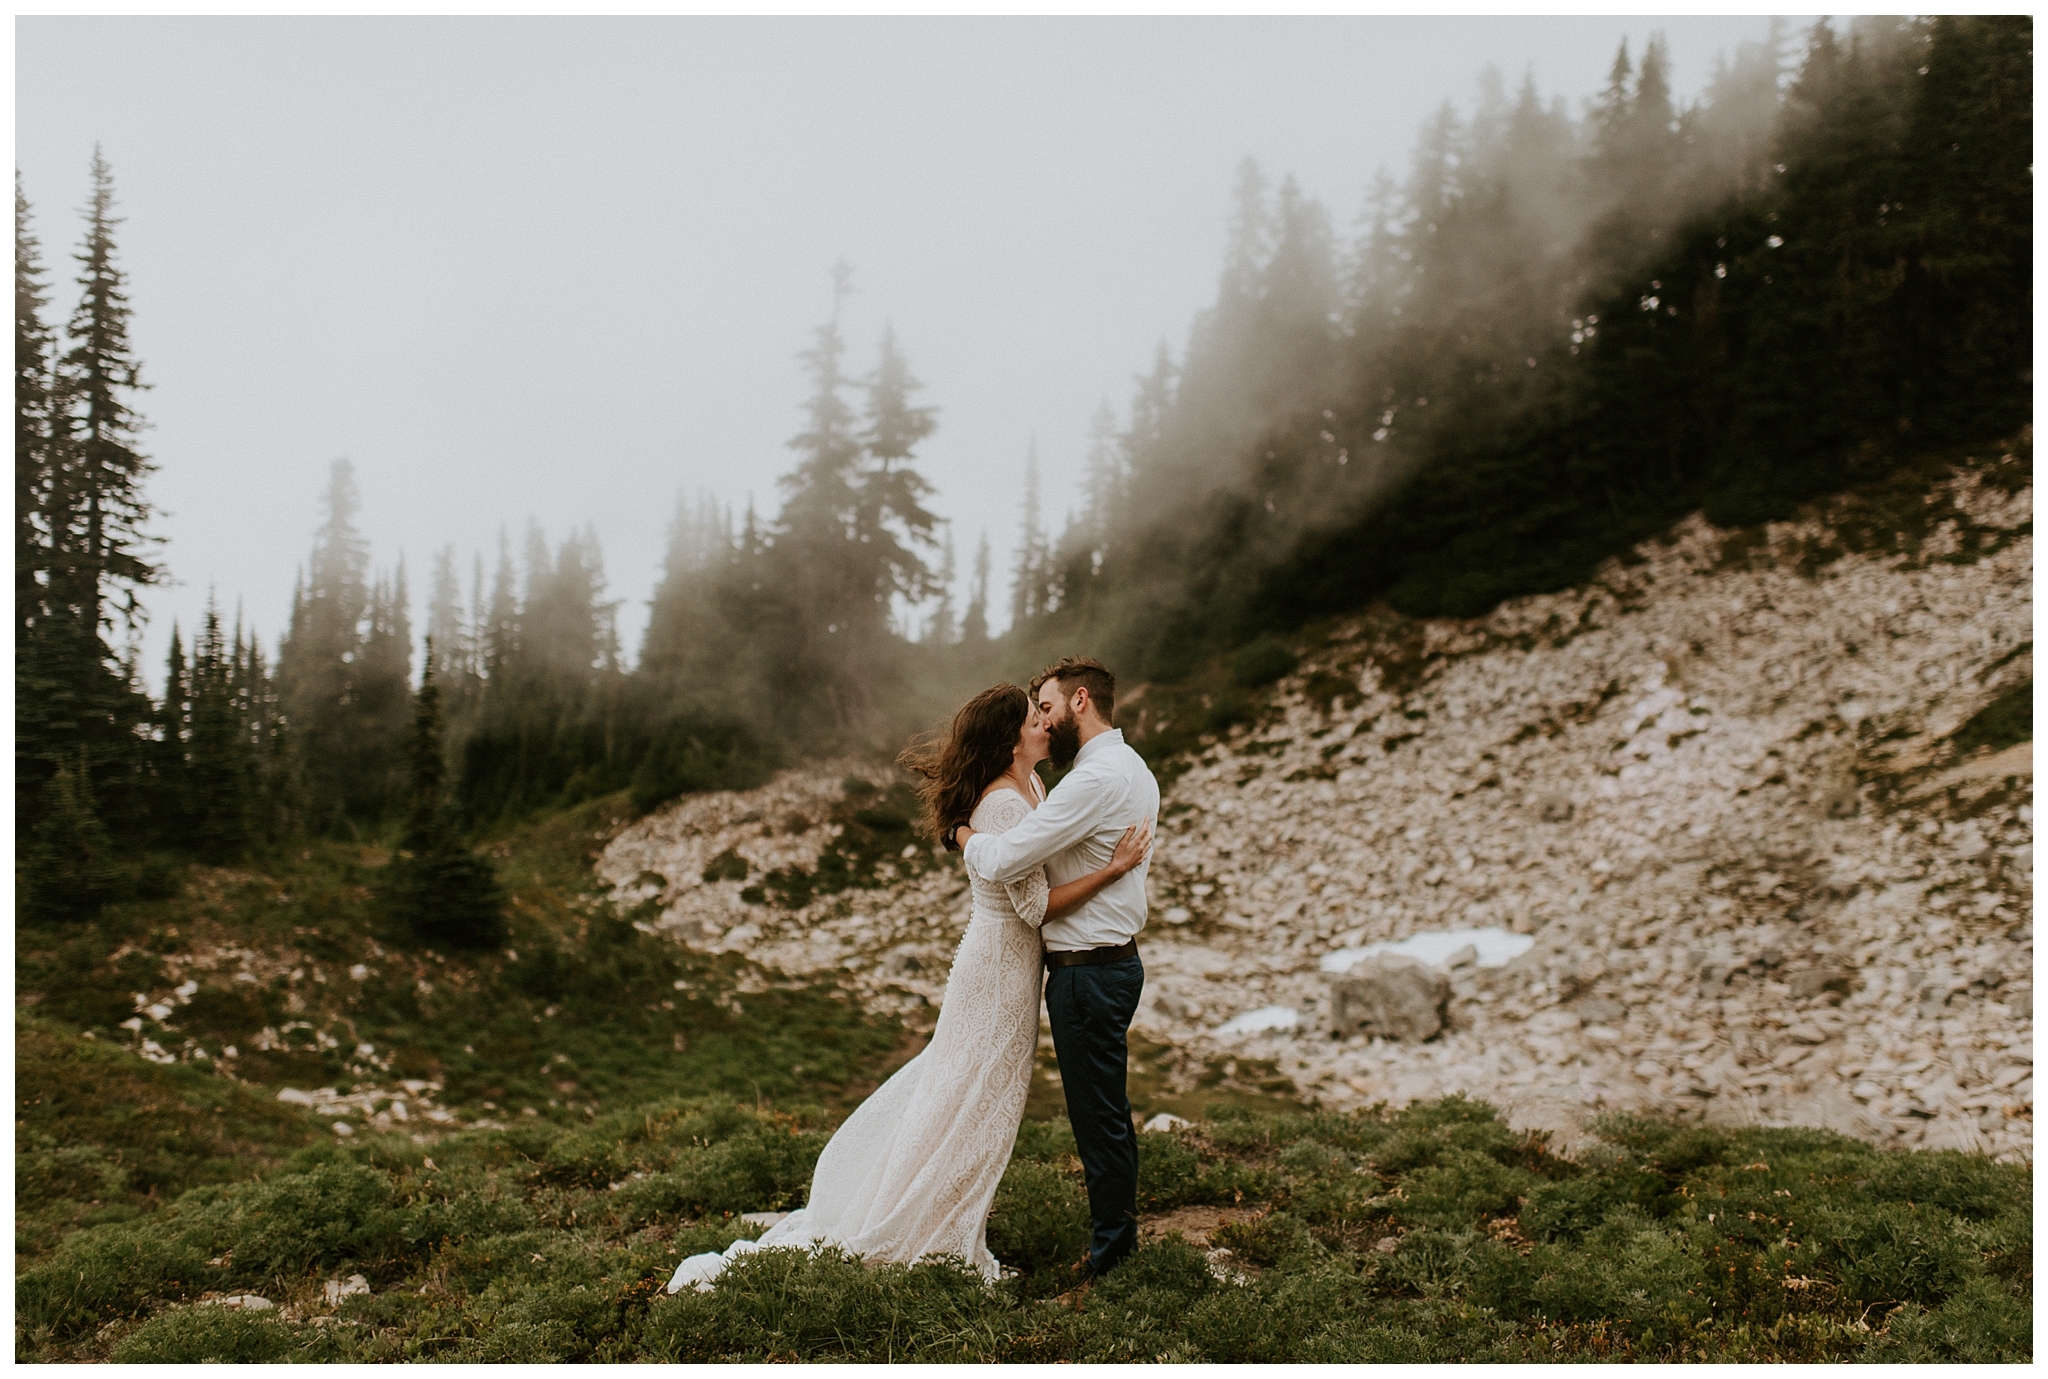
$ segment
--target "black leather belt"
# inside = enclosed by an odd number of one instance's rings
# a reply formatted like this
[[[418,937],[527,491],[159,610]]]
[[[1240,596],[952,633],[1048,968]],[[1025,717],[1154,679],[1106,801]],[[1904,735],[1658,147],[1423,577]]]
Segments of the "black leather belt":
[[[1137,955],[1137,942],[1133,939],[1120,945],[1075,951],[1046,951],[1043,956],[1047,969],[1104,964]]]

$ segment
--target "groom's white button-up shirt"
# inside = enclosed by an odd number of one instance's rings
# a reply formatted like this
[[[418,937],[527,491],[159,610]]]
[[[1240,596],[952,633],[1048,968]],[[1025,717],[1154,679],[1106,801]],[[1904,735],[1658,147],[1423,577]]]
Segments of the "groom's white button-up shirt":
[[[965,855],[982,878],[998,883],[1015,882],[1042,864],[1053,887],[1077,880],[1107,866],[1126,827],[1158,817],[1161,792],[1142,757],[1126,743],[1120,730],[1108,729],[1081,747],[1073,768],[1029,818],[1002,834],[977,833],[966,844]],[[1104,888],[1072,914],[1044,924],[1042,932],[1049,951],[1076,951],[1123,944],[1146,926],[1148,861]]]

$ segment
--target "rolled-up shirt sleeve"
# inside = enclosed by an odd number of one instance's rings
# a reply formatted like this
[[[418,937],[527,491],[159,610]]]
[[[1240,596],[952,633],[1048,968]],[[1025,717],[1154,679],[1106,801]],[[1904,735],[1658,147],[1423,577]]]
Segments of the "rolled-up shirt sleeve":
[[[1066,780],[1020,824],[1000,834],[978,833],[968,840],[963,854],[978,874],[991,882],[1011,883],[1087,836],[1098,825],[1107,792],[1119,788],[1120,782],[1093,772],[1077,772]]]

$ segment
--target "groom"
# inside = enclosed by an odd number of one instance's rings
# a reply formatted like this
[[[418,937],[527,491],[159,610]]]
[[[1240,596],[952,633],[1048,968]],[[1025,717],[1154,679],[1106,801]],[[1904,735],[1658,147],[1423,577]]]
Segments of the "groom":
[[[1044,925],[1045,999],[1069,1114],[1085,1175],[1094,1235],[1078,1270],[1089,1278],[1110,1270],[1136,1247],[1137,1146],[1127,1094],[1127,1030],[1138,1006],[1145,976],[1134,937],[1145,926],[1148,859],[1070,914]],[[1016,882],[1042,864],[1055,887],[1105,867],[1126,827],[1157,820],[1159,787],[1145,763],[1112,725],[1115,677],[1098,660],[1068,656],[1043,671],[1031,684],[1031,696],[1050,732],[1050,755],[1056,765],[1074,767],[1029,818],[1005,833],[977,836],[964,825],[956,832],[978,875],[995,882]]]

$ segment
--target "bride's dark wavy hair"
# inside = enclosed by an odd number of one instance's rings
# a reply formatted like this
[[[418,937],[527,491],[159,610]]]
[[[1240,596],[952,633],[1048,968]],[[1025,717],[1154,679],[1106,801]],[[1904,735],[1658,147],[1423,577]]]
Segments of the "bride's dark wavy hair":
[[[957,712],[947,733],[914,740],[898,757],[899,764],[922,778],[916,790],[924,810],[918,826],[929,836],[938,837],[951,850],[950,829],[967,820],[986,787],[1009,769],[1031,706],[1026,690],[1005,682],[978,693]]]

